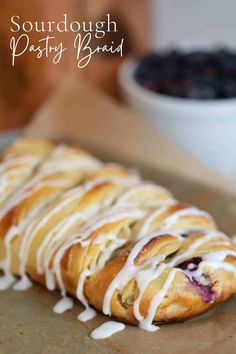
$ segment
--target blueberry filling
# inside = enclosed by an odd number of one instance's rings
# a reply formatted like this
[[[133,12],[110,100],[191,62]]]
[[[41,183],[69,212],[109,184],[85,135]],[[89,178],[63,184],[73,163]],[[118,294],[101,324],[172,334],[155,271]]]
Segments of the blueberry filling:
[[[191,280],[189,277],[189,279],[191,283],[196,289],[198,293],[204,302],[208,303],[213,301],[217,294],[213,289],[214,285],[215,284],[211,284],[205,285],[201,284],[200,282],[193,277]]]
[[[200,257],[194,257],[188,260],[183,262],[176,267],[183,269],[184,270],[194,271],[197,270],[198,266],[202,261],[202,258]]]
[[[201,283],[196,277],[192,276],[186,275],[192,285],[194,286],[202,300],[207,303],[212,302],[217,295],[217,294],[213,289],[215,284],[210,283],[206,285]],[[183,262],[177,266],[177,267],[187,271],[191,273],[191,272],[195,272],[198,268],[198,265],[202,262],[202,258],[200,257],[194,257],[184,262]],[[206,279],[208,278],[202,274],[202,276]]]
[[[181,233],[181,236],[185,238],[187,238],[195,234],[202,232],[204,230],[199,230],[201,229],[198,230],[188,231]]]

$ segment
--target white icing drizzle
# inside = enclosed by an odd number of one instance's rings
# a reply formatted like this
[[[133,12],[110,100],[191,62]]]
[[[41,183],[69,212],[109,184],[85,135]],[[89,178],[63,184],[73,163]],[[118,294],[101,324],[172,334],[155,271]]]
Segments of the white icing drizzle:
[[[144,216],[146,214],[144,212],[138,209],[132,208],[123,208],[111,207],[97,215],[94,220],[90,222],[81,228],[79,232],[72,235],[65,241],[57,251],[55,255],[53,265],[53,269],[51,270],[48,268],[46,272],[48,279],[48,285],[54,288],[55,286],[53,283],[53,274],[55,274],[59,288],[60,288],[62,296],[66,296],[66,291],[62,277],[61,273],[60,264],[64,254],[72,245],[79,244],[86,247],[92,242],[88,238],[94,231],[109,223],[113,223],[126,218],[131,218],[138,219]],[[87,310],[89,307],[88,302],[83,293],[83,287],[86,277],[90,275],[98,269],[97,267],[93,270],[85,269],[80,275],[77,286],[77,291],[76,293],[77,297],[85,307]],[[113,248],[108,248],[106,256],[103,259],[104,262],[108,256],[112,252]]]
[[[24,275],[25,276],[22,276],[20,280],[15,284],[14,283],[13,289],[17,291],[24,291],[29,289],[32,285],[32,283],[28,276]]]
[[[164,229],[168,229],[172,227],[181,217],[190,216],[202,216],[213,221],[213,218],[206,212],[199,209],[195,207],[188,207],[190,208],[183,209],[175,212],[171,215],[166,218],[163,227]]]
[[[54,290],[55,288],[54,281],[54,277],[50,268],[50,261],[53,255],[62,245],[67,239],[67,232],[70,227],[76,222],[78,225],[80,221],[82,222],[85,220],[83,214],[79,213],[74,213],[67,218],[63,220],[50,231],[46,237],[39,248],[37,254],[37,265],[39,273],[45,272],[46,279],[46,283],[49,290]],[[54,237],[50,237],[54,235]]]
[[[61,314],[68,310],[73,308],[73,299],[71,297],[65,296],[59,300],[53,308],[53,311],[56,313]]]
[[[23,175],[27,175],[31,173],[32,168],[33,168],[40,162],[41,158],[42,157],[36,156],[20,156],[22,157],[14,158],[10,159],[12,158],[7,159],[3,162],[0,165],[0,190],[2,195],[8,186],[16,186],[20,184],[22,182],[20,176]],[[3,197],[3,195],[0,196],[1,197]]]
[[[20,186],[26,177],[29,176],[32,170],[40,161],[42,157],[36,156],[22,156],[17,158],[10,158],[0,164],[0,203],[3,203],[8,196],[13,192],[16,187]]]
[[[0,173],[3,173],[8,169],[12,167],[15,169],[19,167],[23,167],[20,165],[31,164],[29,165],[36,163],[40,160],[40,157],[35,156],[31,155],[24,155],[26,156],[21,156],[12,158],[8,158],[4,161],[0,163]],[[21,166],[16,166],[19,165]]]
[[[30,246],[33,240],[41,228],[46,225],[49,220],[56,214],[65,208],[71,203],[75,201],[79,202],[85,194],[98,186],[108,182],[116,183],[125,186],[130,184],[134,182],[133,176],[124,178],[117,178],[113,176],[107,176],[107,177],[95,179],[86,183],[81,186],[74,188],[63,194],[61,198],[58,201],[57,205],[50,210],[48,210],[44,217],[38,222],[37,220],[32,223],[27,229],[22,238],[20,248],[19,254],[20,262],[20,274],[22,277],[26,277],[25,270],[27,262]],[[72,214],[69,218],[64,219],[59,222],[60,226],[56,225],[55,227],[46,234],[44,240],[38,250],[37,255],[37,269],[42,272],[39,265],[43,252],[49,241],[52,237],[57,232],[61,234],[60,229],[61,228],[66,231],[78,218],[82,221],[85,221],[99,210],[100,205],[94,204],[91,209],[87,208],[83,213],[76,213]],[[115,197],[115,196],[109,198],[104,202],[105,206],[107,206],[113,202]]]
[[[230,255],[236,257],[236,251],[228,250],[219,250],[221,251],[210,252],[202,256],[203,260],[202,265],[203,266],[207,264],[211,265],[215,269],[223,269],[229,272],[233,272],[236,277],[236,267],[233,265],[225,261],[225,258]]]
[[[164,187],[157,185],[154,184],[150,182],[141,182],[137,184],[136,184],[128,190],[121,195],[117,200],[117,205],[121,205],[126,204],[126,205],[131,204],[131,205],[135,204],[139,204],[137,200],[132,201],[132,199],[131,198],[137,194],[150,190],[152,190],[155,192],[165,193],[170,195],[168,199],[156,199],[158,198],[144,200],[146,201],[144,203],[143,199],[141,202],[143,206],[145,203],[145,205],[150,207],[152,206],[156,206],[162,204],[168,205],[174,202],[174,199],[171,199],[171,196],[169,192]]]
[[[15,237],[20,236],[23,231],[29,223],[37,214],[43,207],[44,206],[44,202],[43,201],[38,204],[36,208],[31,211],[18,225],[12,225],[5,236],[4,241],[5,250],[6,254],[4,259],[1,262],[0,267],[4,272],[7,276],[10,272],[11,260],[12,255],[11,252],[11,243]]]
[[[70,153],[71,148],[64,145],[59,145],[52,151],[51,155],[43,165],[42,165],[40,170],[42,174],[50,175],[58,172],[65,171],[82,170],[84,169],[89,172],[93,172],[99,168],[103,165],[100,161],[93,157],[89,155],[81,153],[75,153],[74,155]],[[68,155],[67,153],[68,150]]]
[[[44,270],[44,265],[48,263],[46,262],[43,263],[43,255],[45,260],[47,259],[51,260],[52,253],[56,251],[55,246],[58,247],[58,241],[61,241],[65,236],[67,232],[74,223],[77,222],[86,220],[83,214],[81,213],[74,213],[63,219],[50,230],[45,236],[42,242],[37,251],[36,258],[36,263],[37,271],[39,274],[43,274]],[[44,254],[45,251],[45,256]]]
[[[217,237],[224,237],[225,239],[225,241],[218,241],[219,244],[230,244],[230,240],[222,233],[218,231],[208,231],[205,236],[204,236],[197,240],[193,243],[190,246],[185,252],[175,257],[172,261],[168,262],[169,267],[170,266],[174,266],[181,262],[182,260],[190,258],[190,257],[196,250],[209,241],[216,240],[217,243]]]
[[[54,181],[44,180],[40,180],[39,176],[35,179],[24,185],[22,189],[21,189],[8,200],[3,206],[0,211],[0,220],[13,208],[18,205],[33,194],[34,193],[42,188],[46,187],[50,187],[54,188],[59,187],[67,187],[68,185],[69,180],[67,179],[58,179]]]
[[[17,236],[20,229],[19,230],[19,226],[16,226],[12,225],[5,236],[5,241],[4,239],[5,246],[5,250],[6,254],[5,259],[2,259],[0,264],[1,268],[5,273],[9,273],[10,272],[11,254],[11,241]]]
[[[172,269],[169,274],[166,281],[161,289],[152,299],[149,307],[147,316],[139,323],[139,327],[146,330],[151,332],[155,331],[159,329],[160,328],[152,324],[153,321],[157,310],[160,305],[164,299],[165,295],[167,294],[168,290],[171,285],[178,270],[179,269]]]
[[[94,318],[97,314],[96,310],[94,310],[94,309],[90,307],[86,307],[84,311],[83,311],[78,315],[77,319],[82,322],[86,322]]]
[[[94,339],[103,339],[111,336],[116,333],[125,329],[125,325],[122,323],[114,321],[109,321],[104,323],[91,332],[90,336]]]
[[[138,272],[142,269],[144,265],[135,265],[134,261],[145,245],[153,239],[163,235],[162,231],[150,234],[141,239],[135,244],[128,257],[125,264],[115,277],[113,279],[109,285],[104,296],[103,303],[103,312],[107,315],[111,315],[111,311],[110,306],[112,297],[116,289],[117,290],[121,291],[124,287],[131,279],[136,278]],[[175,237],[181,238],[180,236],[175,234],[176,233],[169,232],[169,234]],[[149,262],[153,263],[153,258],[147,261]],[[155,257],[154,261],[156,265],[157,260]],[[136,304],[136,310],[140,307]],[[143,283],[145,287],[148,284]]]
[[[166,266],[165,264],[160,264],[158,268],[157,269],[157,265],[163,260],[163,257],[158,257],[156,262],[152,262],[149,268],[140,270],[136,276],[136,279],[139,290],[139,295],[135,301],[134,302],[133,306],[134,306],[133,310],[135,318],[140,322],[144,319],[140,312],[140,303],[147,288],[151,281],[155,280],[158,276],[160,276],[163,271],[165,270]]]
[[[0,278],[0,291],[5,290],[11,287],[13,283],[14,283],[16,279],[15,278],[11,273],[8,272],[6,273],[1,277]]]
[[[103,165],[99,161],[94,158],[90,156],[82,155],[70,157],[65,155],[66,148],[61,146],[57,146],[53,151],[51,155],[42,165],[40,169],[36,175],[32,178],[16,193],[3,206],[0,211],[0,220],[8,212],[14,207],[31,195],[36,191],[44,187],[67,187],[69,180],[67,179],[56,178],[56,181],[44,180],[44,179],[51,176],[56,176],[58,172],[66,172],[75,170],[81,171],[85,170],[89,172],[94,171]]]
[[[42,227],[43,228],[54,215],[60,212],[70,204],[76,200],[79,201],[86,193],[102,183],[104,183],[104,180],[99,179],[75,188],[73,188],[62,196],[58,201],[57,205],[47,212],[44,216],[39,222],[35,221],[28,227],[22,238],[19,252],[20,264],[20,273],[22,277],[25,273],[25,268],[27,261],[30,246],[33,240]],[[87,213],[75,213],[64,219],[59,222],[60,227],[57,225],[51,230],[45,236],[44,240],[39,249],[37,253],[37,259],[41,257],[43,250],[53,235],[60,230],[61,226],[66,231],[78,218],[85,221],[91,215],[88,209]]]
[[[110,257],[114,250],[120,247],[126,243],[126,238],[120,240],[115,234],[110,233],[106,234],[102,234],[97,237],[94,242],[92,240],[90,243],[98,244],[103,245],[102,254],[99,258],[98,262],[93,269],[85,269],[81,274],[78,281],[77,285],[76,296],[85,307],[84,311],[78,315],[78,319],[83,322],[92,318],[96,315],[95,310],[90,307],[87,300],[84,295],[84,283],[87,277],[97,272],[103,268],[106,262]],[[114,242],[107,248],[105,248],[105,243],[112,240]]]
[[[40,171],[6,202],[0,210],[0,219],[4,217],[9,211],[37,191],[44,187],[50,187],[55,188],[60,187],[65,188],[70,185],[70,178],[57,178],[53,181],[44,179],[51,176],[55,177],[57,172],[76,170],[81,171],[85,169],[88,171],[93,171],[102,165],[101,163],[89,156],[76,156],[72,157],[62,155],[66,152],[66,148],[59,146],[53,152],[50,158],[41,166]],[[5,279],[9,279],[11,259],[11,242],[14,237],[21,235],[29,224],[36,216],[39,212],[49,201],[53,199],[53,196],[49,195],[49,197],[43,201],[42,201],[21,221],[19,225],[15,225],[10,228],[7,233],[4,240],[6,251],[6,256],[2,263],[2,268],[6,275]],[[26,232],[23,238],[22,246],[19,253],[20,259],[20,273],[23,279],[15,285],[15,289],[26,289],[29,287],[30,281],[25,272],[25,267],[30,243],[34,236]],[[5,286],[11,282],[5,281]]]
[[[220,261],[224,261],[227,256],[232,255],[232,256],[236,257],[236,251],[234,251],[229,249],[227,250],[223,250],[213,251],[208,253],[204,255],[203,254],[203,259],[210,262],[214,262],[216,260]]]
[[[208,281],[202,276],[204,273],[206,267],[209,267],[215,269],[213,270],[223,269],[234,274],[235,277],[236,275],[236,269],[234,265],[230,264],[227,262],[225,262],[225,258],[229,255],[236,257],[236,251],[226,250],[219,250],[221,251],[216,251],[207,253],[202,256],[202,260],[199,264],[196,270],[191,270],[191,267],[187,267],[189,268],[182,271],[188,276],[189,280],[190,279],[194,278],[195,279],[201,283],[207,285]]]
[[[209,219],[213,220],[211,216],[206,212],[194,207],[189,207],[184,209],[178,210],[174,212],[169,216],[167,216],[163,222],[161,229],[166,230],[170,229],[178,222],[181,217],[190,216],[203,216]],[[165,206],[163,206],[154,211],[145,221],[140,230],[138,234],[137,239],[139,239],[149,232],[151,226],[155,219],[160,216],[164,213],[169,209],[169,205]]]
[[[91,275],[94,272],[90,271],[92,270],[86,269],[80,274],[79,279],[77,284],[76,295],[77,297],[84,306],[85,306],[86,310],[89,309],[88,301],[87,300],[85,296],[83,291],[84,283],[87,277]]]

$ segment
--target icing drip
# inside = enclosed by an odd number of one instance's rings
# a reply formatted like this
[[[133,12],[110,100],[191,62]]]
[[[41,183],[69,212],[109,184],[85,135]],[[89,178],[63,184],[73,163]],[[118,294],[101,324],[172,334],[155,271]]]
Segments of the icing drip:
[[[168,210],[169,206],[167,205],[168,206],[163,206],[159,208],[155,211],[146,219],[139,232],[137,236],[137,240],[138,240],[145,236],[148,232],[151,226],[151,225],[156,218]]]
[[[0,277],[0,291],[5,290],[6,290],[11,287],[14,282],[15,282],[16,278],[10,273],[5,273],[4,275]]]
[[[80,275],[77,286],[76,293],[77,298],[79,299],[81,303],[85,306],[86,310],[90,311],[90,306],[89,308],[88,302],[84,295],[83,291],[84,283],[87,277],[91,275],[92,273],[92,271],[88,269],[85,269]],[[81,313],[78,318],[80,317]],[[83,315],[82,316],[83,318]]]
[[[125,325],[122,323],[121,323],[114,321],[108,321],[101,325],[97,328],[91,332],[90,336],[94,339],[103,339],[111,336],[116,333],[125,329]]]
[[[82,322],[86,322],[94,318],[97,314],[97,312],[93,309],[90,307],[88,307],[78,315],[77,319]]]
[[[151,281],[155,280],[158,276],[160,276],[167,266],[161,263],[157,270],[157,267],[161,260],[160,256],[158,260],[157,258],[157,262],[153,262],[149,268],[142,270],[137,274],[136,279],[139,290],[139,295],[135,301],[133,307],[134,305],[134,314],[135,318],[139,321],[143,321],[144,317],[140,314],[140,301],[141,301],[146,290]]]
[[[23,276],[13,287],[14,290],[18,291],[22,291],[27,290],[32,286],[32,282],[30,280],[28,276]]]
[[[73,308],[73,299],[69,297],[65,296],[66,297],[61,298],[56,304],[53,308],[53,311],[58,314],[61,314],[68,310]]]
[[[236,257],[236,251],[230,250],[219,250],[221,251],[216,251],[210,252],[203,256],[203,259],[210,262],[215,262],[216,260],[221,262],[225,260],[225,258],[229,255]]]
[[[146,318],[142,320],[139,324],[139,327],[146,330],[151,332],[155,331],[159,329],[160,328],[152,324],[153,321],[157,310],[160,305],[164,299],[165,295],[167,294],[168,290],[171,285],[178,270],[179,269],[172,269],[169,273],[168,277],[160,291],[155,295],[151,301]]]
[[[50,262],[52,255],[56,253],[60,248],[66,242],[67,238],[67,231],[75,222],[83,221],[83,217],[79,212],[74,214],[70,215],[67,219],[63,220],[46,236],[45,241],[53,235],[55,234],[55,237],[51,238],[47,244],[42,243],[40,248],[39,248],[37,257],[38,261],[39,271],[41,273],[45,272],[46,280],[46,285],[49,290],[54,290],[55,288],[53,271],[50,268]],[[40,259],[39,257],[43,258],[43,268],[40,264]],[[42,255],[45,248],[44,257]]]
[[[4,273],[8,273],[10,272],[11,256],[11,241],[17,236],[19,231],[19,227],[13,226],[11,226],[7,233],[5,237],[4,244],[5,242],[5,248],[6,254],[5,259],[2,260],[0,266],[2,271],[3,269]]]

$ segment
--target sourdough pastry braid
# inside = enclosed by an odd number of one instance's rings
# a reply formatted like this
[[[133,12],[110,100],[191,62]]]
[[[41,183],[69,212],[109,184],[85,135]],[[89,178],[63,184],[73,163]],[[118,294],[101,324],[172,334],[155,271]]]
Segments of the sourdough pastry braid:
[[[156,322],[167,322],[187,319],[203,312],[226,299],[236,292],[236,247],[225,234],[219,231],[212,217],[207,213],[193,206],[177,202],[168,190],[152,183],[142,181],[136,173],[116,164],[103,164],[83,151],[66,146],[55,146],[42,140],[41,145],[51,145],[51,152],[42,159],[37,169],[30,167],[26,180],[19,182],[18,189],[7,198],[0,208],[0,261],[4,275],[0,280],[0,288],[5,289],[13,284],[14,290],[23,290],[31,286],[31,279],[46,285],[49,290],[59,289],[63,298],[54,306],[54,311],[60,313],[73,306],[72,295],[84,305],[85,309],[78,317],[82,322],[95,317],[96,309],[108,315],[151,331],[157,330]],[[20,276],[19,281],[13,274]]]

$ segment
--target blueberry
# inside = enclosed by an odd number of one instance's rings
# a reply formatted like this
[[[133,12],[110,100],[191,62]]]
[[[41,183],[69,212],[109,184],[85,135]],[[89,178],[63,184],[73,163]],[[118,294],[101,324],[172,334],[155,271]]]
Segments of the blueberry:
[[[210,99],[236,97],[236,52],[221,49],[213,52],[205,51],[194,51],[185,53],[175,50],[156,53],[152,53],[141,58],[134,74],[136,80],[142,85],[148,89],[163,94],[178,97],[194,99]]]
[[[208,303],[213,301],[218,294],[213,290],[214,284],[203,285],[197,280],[193,277],[192,279],[189,279],[191,283],[195,288],[199,295],[205,303]]]
[[[236,79],[223,79],[222,81],[220,95],[219,99],[220,98],[231,98],[236,97]]]
[[[220,72],[222,76],[224,76],[233,72],[236,72],[236,53],[221,49],[222,50],[218,50],[215,54],[215,62],[217,63],[219,72]]]
[[[192,258],[187,260],[178,265],[177,267],[182,269],[184,270],[188,269],[189,264],[193,264],[195,265],[195,269],[192,270],[196,270],[197,269],[199,264],[202,262],[202,258],[200,257],[194,257]]]

